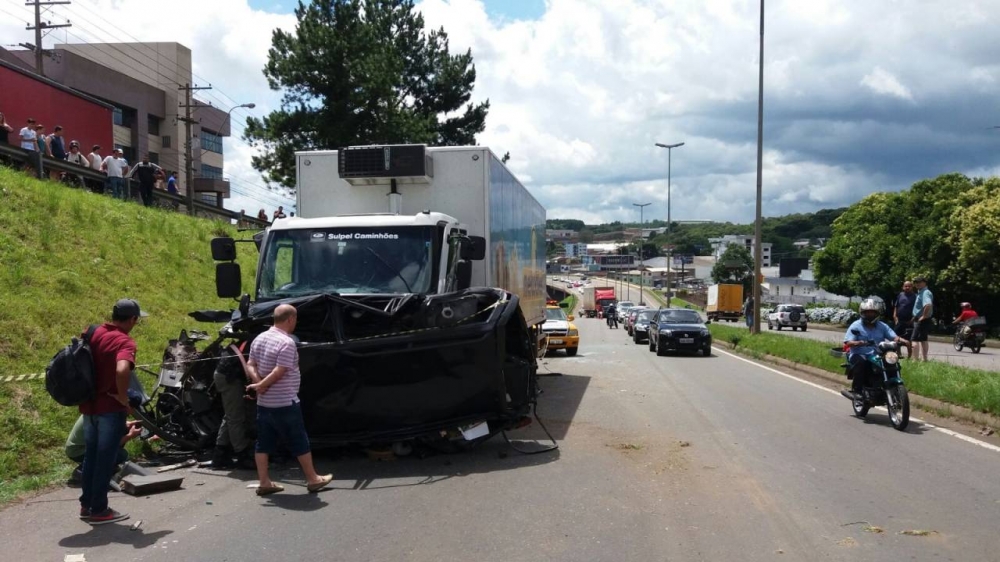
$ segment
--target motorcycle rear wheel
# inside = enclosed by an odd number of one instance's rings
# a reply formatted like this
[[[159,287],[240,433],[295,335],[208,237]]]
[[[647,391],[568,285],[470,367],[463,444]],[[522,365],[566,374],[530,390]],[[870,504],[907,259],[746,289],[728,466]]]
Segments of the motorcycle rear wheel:
[[[905,386],[901,384],[893,388],[886,390],[887,394],[887,407],[889,414],[890,420],[894,428],[900,431],[905,430],[908,425],[910,416],[910,407],[908,397],[908,392]]]
[[[972,353],[977,354],[979,353],[981,349],[981,345],[980,344],[976,344],[970,348],[972,352]]]
[[[187,450],[196,451],[202,448],[197,442],[187,439],[176,434],[162,426],[166,424],[160,424],[155,413],[149,411],[143,407],[133,409],[133,416],[142,422],[142,427],[165,441],[182,449]]]

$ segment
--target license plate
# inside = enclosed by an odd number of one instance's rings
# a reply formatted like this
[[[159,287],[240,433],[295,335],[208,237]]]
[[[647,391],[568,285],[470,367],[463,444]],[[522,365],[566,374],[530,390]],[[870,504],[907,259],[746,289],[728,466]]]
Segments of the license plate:
[[[694,343],[694,339],[692,338],[679,338],[679,343],[684,344],[690,344]]]
[[[560,345],[564,343],[565,342],[561,339],[550,339],[549,342],[550,345]]]

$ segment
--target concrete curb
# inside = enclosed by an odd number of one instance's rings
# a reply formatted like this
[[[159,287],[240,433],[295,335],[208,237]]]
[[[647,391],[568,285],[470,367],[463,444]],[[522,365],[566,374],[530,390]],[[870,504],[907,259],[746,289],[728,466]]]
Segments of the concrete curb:
[[[910,391],[909,396],[911,404],[925,410],[948,417],[953,417],[959,420],[1000,430],[1000,417],[986,413],[975,411],[965,407],[917,395]],[[747,353],[728,342],[714,340],[712,344],[724,347],[732,352],[754,360],[770,363],[784,368],[805,373],[823,379],[841,384],[846,384],[846,376],[837,374],[821,369],[807,365],[800,364],[778,357],[766,354],[759,358]]]

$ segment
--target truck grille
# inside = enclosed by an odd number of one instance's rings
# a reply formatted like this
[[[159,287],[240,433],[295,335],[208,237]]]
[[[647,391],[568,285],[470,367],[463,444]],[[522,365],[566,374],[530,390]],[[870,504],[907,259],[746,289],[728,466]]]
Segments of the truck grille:
[[[543,330],[545,335],[548,336],[565,336],[567,335],[567,331],[563,330]]]

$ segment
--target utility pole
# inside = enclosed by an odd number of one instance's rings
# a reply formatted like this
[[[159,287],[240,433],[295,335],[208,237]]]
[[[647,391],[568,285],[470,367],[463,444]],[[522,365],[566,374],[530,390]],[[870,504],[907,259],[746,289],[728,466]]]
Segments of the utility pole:
[[[752,312],[755,316],[751,326],[751,334],[760,334],[761,298],[761,277],[762,257],[761,253],[762,221],[762,157],[763,135],[763,107],[764,67],[763,63],[764,51],[764,0],[760,0],[759,79],[758,118],[757,145],[756,205],[754,253],[753,302]]]
[[[22,44],[22,46],[30,47],[35,52],[35,68],[37,74],[44,76],[43,63],[43,57],[47,55],[51,56],[51,51],[44,50],[42,46],[43,32],[45,30],[59,28],[71,27],[71,23],[59,24],[54,25],[49,22],[43,22],[41,19],[41,11],[42,7],[48,7],[56,5],[70,5],[71,1],[56,1],[26,0],[25,5],[34,7],[35,19],[34,26],[26,26],[26,30],[35,30],[35,41],[34,45]]]
[[[212,89],[211,85],[205,87],[193,86],[187,83],[183,86],[179,86],[178,89],[185,92],[185,103],[178,106],[185,109],[185,116],[178,118],[185,123],[185,194],[186,204],[190,215],[194,216],[194,201],[193,194],[194,190],[193,177],[193,168],[192,164],[193,156],[193,142],[191,125],[200,122],[192,118],[192,109],[203,105],[199,103],[192,103],[192,91]]]

